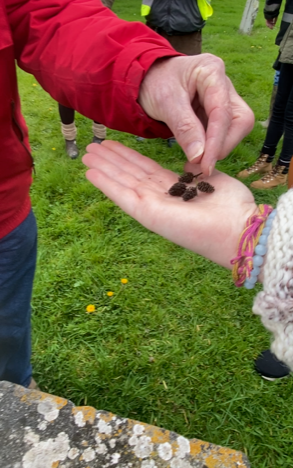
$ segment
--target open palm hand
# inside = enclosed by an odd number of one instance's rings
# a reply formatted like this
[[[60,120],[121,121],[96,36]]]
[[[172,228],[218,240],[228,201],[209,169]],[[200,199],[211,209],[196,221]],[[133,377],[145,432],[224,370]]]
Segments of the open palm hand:
[[[252,194],[247,187],[237,180],[225,174],[215,170],[208,180],[216,189],[212,194],[201,193],[190,201],[186,202],[180,197],[174,197],[168,194],[168,190],[178,179],[178,175],[169,170],[163,168],[156,162],[117,142],[107,141],[100,145],[92,144],[88,146],[88,153],[83,158],[83,163],[89,167],[87,174],[88,180],[98,188],[124,211],[148,229],[183,247],[187,248],[225,267],[230,268],[230,260],[235,256],[239,237],[243,229],[246,219],[257,210]],[[187,163],[184,170],[195,174],[200,172],[200,166],[195,164]]]

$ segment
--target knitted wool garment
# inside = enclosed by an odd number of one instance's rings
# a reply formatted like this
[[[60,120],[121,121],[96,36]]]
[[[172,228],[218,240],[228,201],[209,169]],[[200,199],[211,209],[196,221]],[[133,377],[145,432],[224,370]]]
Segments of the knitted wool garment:
[[[254,313],[261,316],[262,323],[267,329],[273,333],[274,339],[271,346],[272,352],[293,371],[293,188],[280,197],[277,206],[277,214],[273,221],[271,230],[268,237],[268,250],[263,270],[264,279],[263,282],[263,291],[257,294],[254,302],[253,309]]]

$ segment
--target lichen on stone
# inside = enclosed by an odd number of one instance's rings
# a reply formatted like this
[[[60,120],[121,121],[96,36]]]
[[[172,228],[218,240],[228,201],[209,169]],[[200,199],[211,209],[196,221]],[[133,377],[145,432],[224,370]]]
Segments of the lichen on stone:
[[[74,416],[75,424],[79,427],[84,427],[86,424],[85,420],[84,422],[84,417],[82,411],[78,411]]]
[[[69,444],[69,438],[67,434],[61,431],[54,440],[50,438],[48,440],[39,442],[35,444],[29,451],[25,453],[22,459],[23,464],[22,468],[52,468],[52,465],[57,462],[64,461],[66,458],[70,447]]]
[[[43,415],[46,421],[50,422],[54,420],[58,417],[59,413],[59,410],[57,406],[54,401],[47,400],[43,400],[38,404],[37,409],[38,412]]]
[[[178,458],[183,458],[188,454],[190,453],[190,444],[189,440],[183,437],[184,436],[180,436],[177,438],[178,448],[175,454]]]
[[[161,458],[166,461],[170,460],[172,457],[173,453],[171,444],[167,442],[164,443],[159,445],[158,448],[158,453]]]

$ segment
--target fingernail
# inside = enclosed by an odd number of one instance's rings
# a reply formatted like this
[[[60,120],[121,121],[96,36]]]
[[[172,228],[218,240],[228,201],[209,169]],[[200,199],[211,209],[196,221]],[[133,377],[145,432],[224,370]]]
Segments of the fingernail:
[[[188,154],[192,155],[190,161],[191,162],[195,162],[195,159],[201,157],[204,151],[204,148],[201,142],[193,142],[188,148]]]
[[[202,154],[201,156],[196,157],[191,160],[190,162],[197,164],[199,164],[202,158]]]
[[[213,166],[209,166],[209,176],[211,176],[213,171]]]

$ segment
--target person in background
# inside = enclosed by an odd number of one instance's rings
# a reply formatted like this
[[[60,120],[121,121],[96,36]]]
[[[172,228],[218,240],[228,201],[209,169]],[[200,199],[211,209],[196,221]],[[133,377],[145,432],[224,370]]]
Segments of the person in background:
[[[74,117],[76,112],[71,108],[66,107],[59,103],[58,107],[61,123],[61,132],[64,138],[65,142],[65,146],[67,155],[72,159],[76,159],[78,157],[79,153],[78,147],[76,141],[77,130]],[[106,128],[103,124],[93,121],[92,128],[93,134],[93,138],[91,142],[101,144],[105,140],[106,136]]]
[[[205,25],[206,20],[212,15],[213,11],[210,3],[205,0],[174,0],[171,2],[168,0],[143,0],[141,10],[142,16],[145,16],[147,25],[163,37],[169,41],[169,42],[176,51],[188,55],[197,55],[201,53],[202,49],[202,30]]]
[[[205,25],[206,20],[212,15],[213,11],[209,2],[205,0],[174,0],[171,2],[168,0],[143,0],[141,9],[141,13],[146,19],[146,25],[165,38],[177,52],[187,55],[199,55],[202,51],[202,30]],[[169,148],[176,142],[174,137],[167,139]]]
[[[267,131],[265,140],[259,156],[255,163],[246,169],[238,173],[238,178],[246,178],[253,174],[263,174],[263,177],[259,180],[252,182],[251,187],[257,189],[270,189],[278,186],[287,184],[288,172],[293,152],[293,37],[292,22],[291,22],[283,39],[280,45],[280,52],[277,60],[280,70],[279,81],[271,119]],[[277,146],[283,135],[284,135],[281,152],[274,167],[273,162],[275,157]]]
[[[273,29],[275,27],[280,11],[282,0],[266,0],[264,10],[264,16],[266,20],[266,24],[269,29]],[[293,0],[286,0],[285,6],[281,22],[279,31],[276,37],[275,44],[279,46],[289,26],[292,21],[293,15]],[[264,122],[260,122],[263,128],[267,129],[272,115],[273,106],[275,101],[278,86],[280,70],[280,65],[277,59],[272,67],[275,68],[275,72],[273,86],[270,103],[269,117]]]
[[[67,155],[72,159],[76,159],[78,157],[79,153],[78,147],[76,142],[77,130],[75,123],[75,113],[74,109],[65,106],[59,103],[58,106],[59,114],[61,122],[61,132],[64,138],[65,142],[65,146]],[[93,121],[92,128],[93,134],[93,138],[92,142],[100,144],[105,140],[107,131],[105,126],[99,122]],[[113,5],[115,0],[101,0],[104,5],[110,9],[111,9]]]

